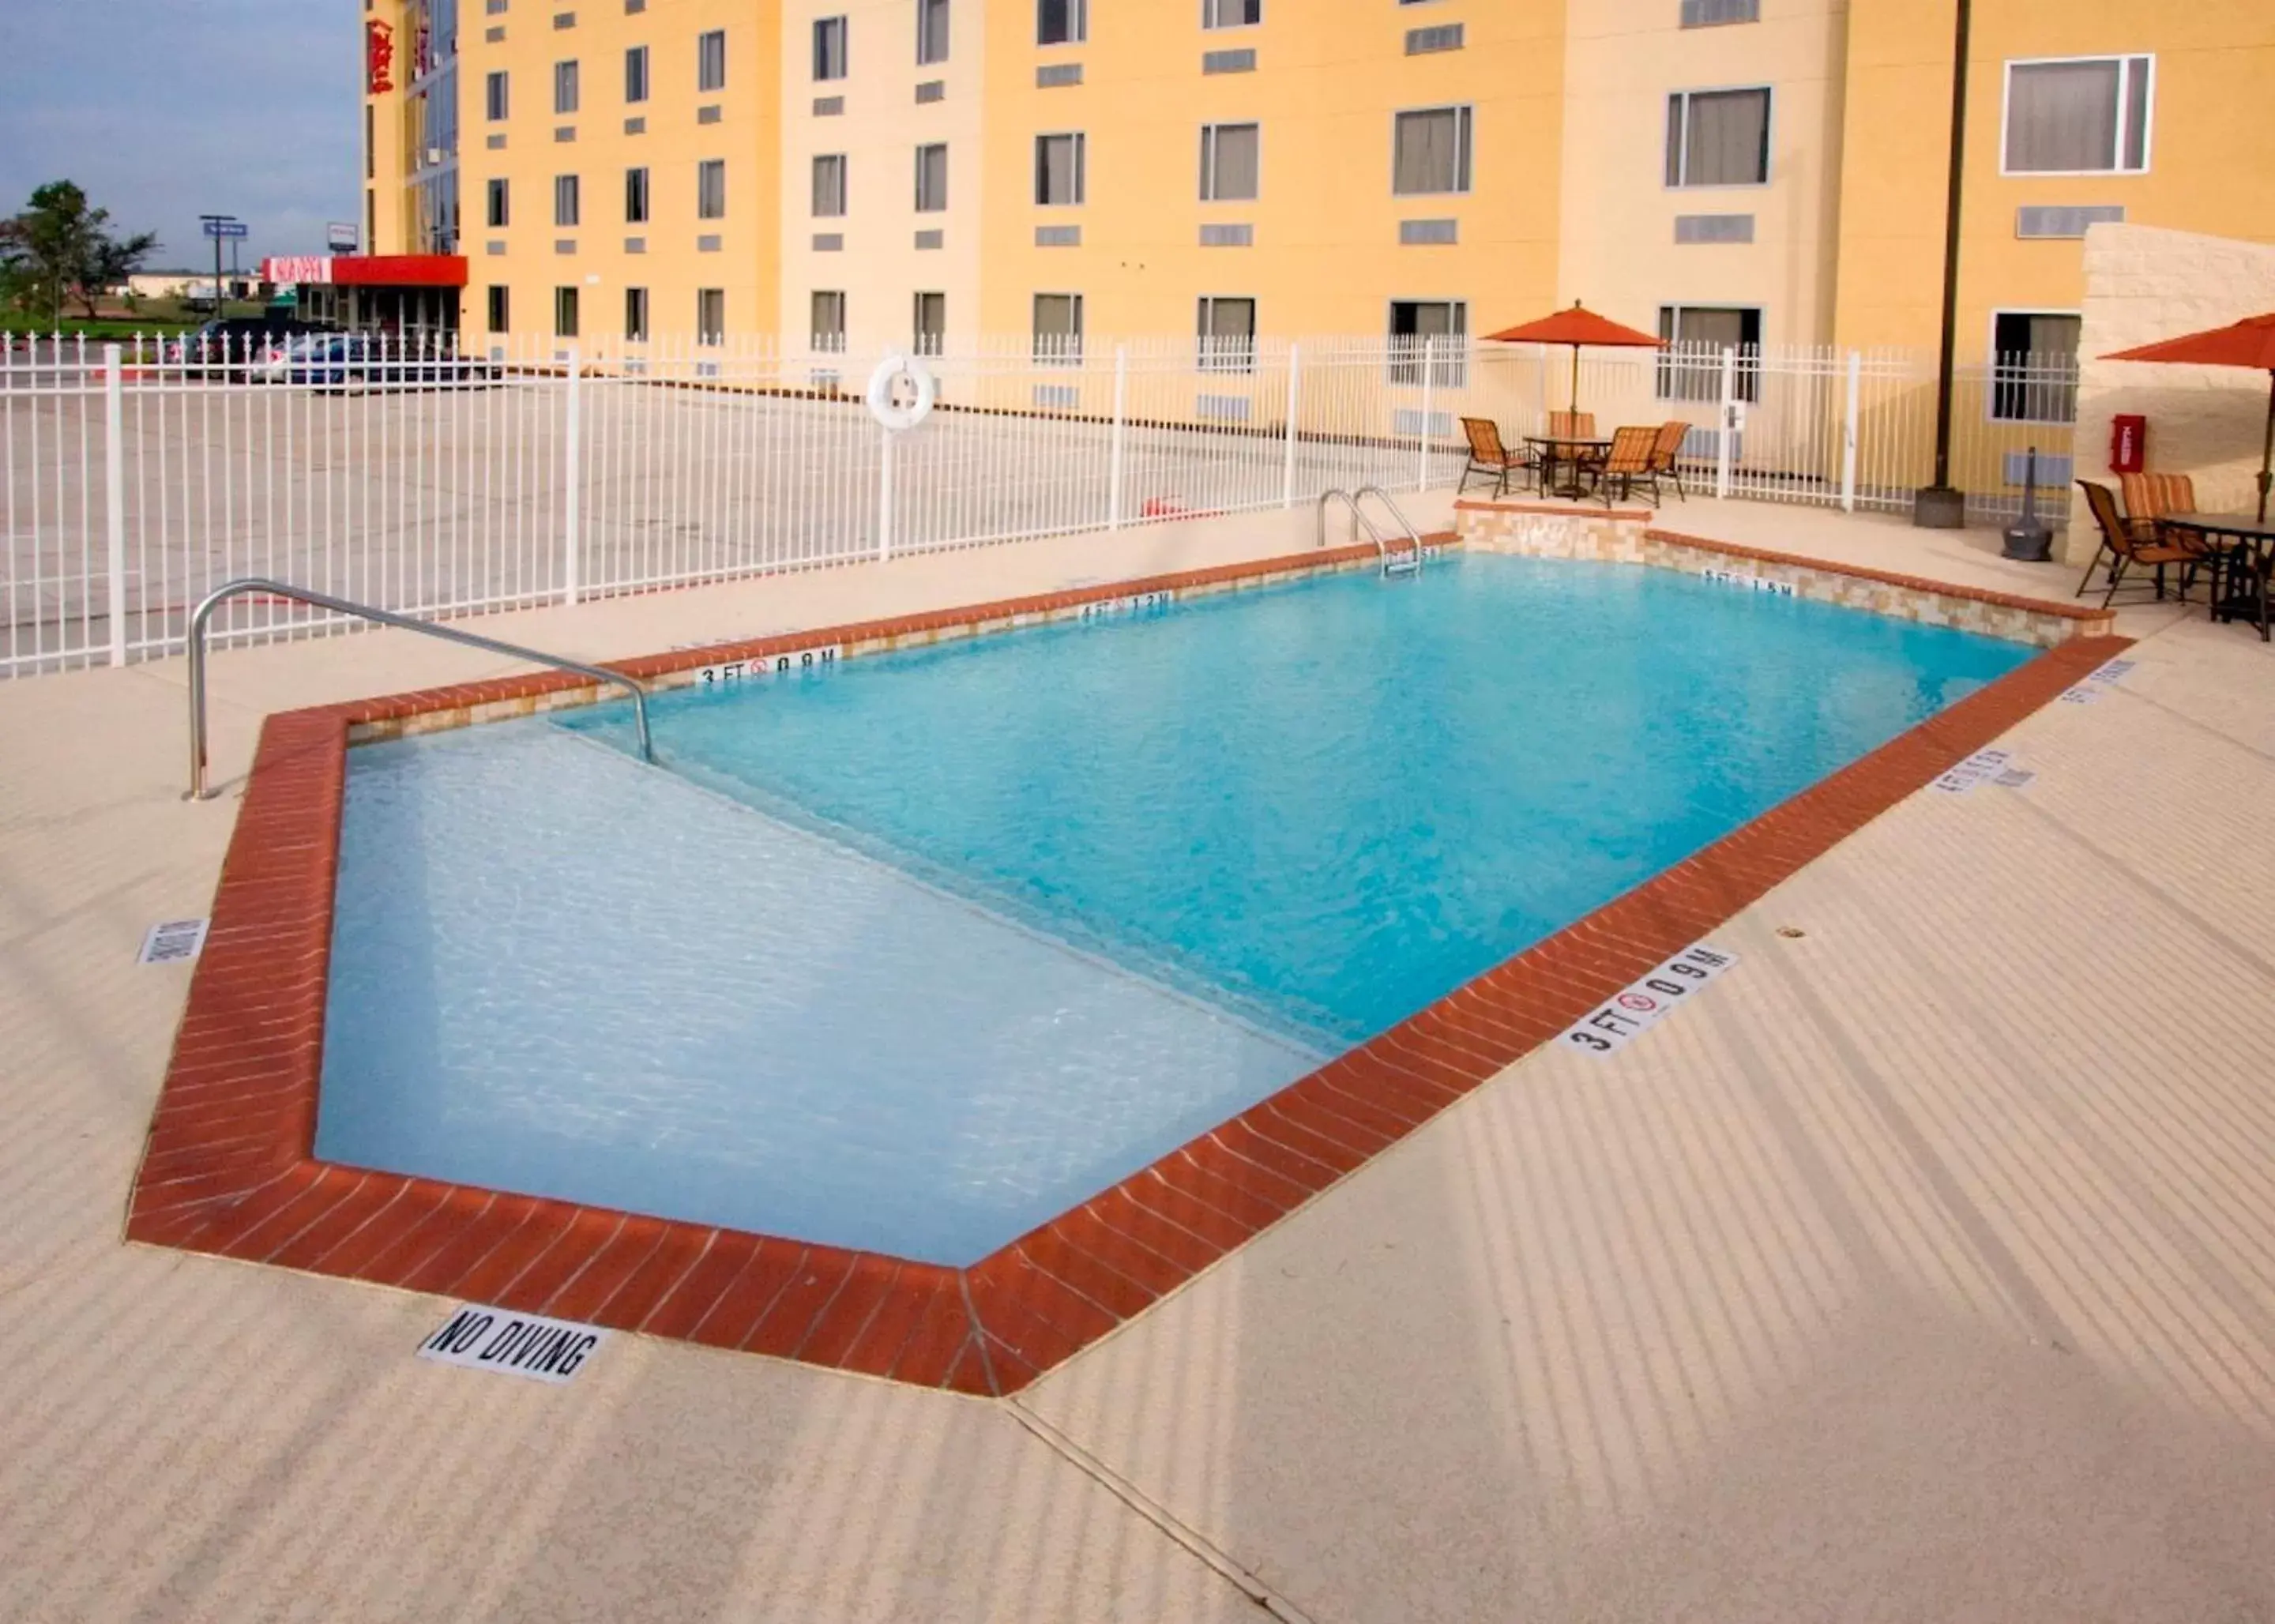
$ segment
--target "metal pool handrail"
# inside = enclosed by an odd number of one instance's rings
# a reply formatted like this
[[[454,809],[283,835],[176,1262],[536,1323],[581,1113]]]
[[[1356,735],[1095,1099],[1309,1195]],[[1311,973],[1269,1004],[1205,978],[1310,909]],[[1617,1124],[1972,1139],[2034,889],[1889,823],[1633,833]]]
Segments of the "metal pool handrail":
[[[1318,545],[1323,548],[1327,545],[1326,514],[1330,502],[1339,498],[1352,514],[1354,540],[1362,529],[1376,547],[1383,576],[1419,570],[1423,555],[1423,541],[1403,514],[1379,487],[1363,485],[1356,494],[1335,487],[1321,493],[1316,505]],[[1382,533],[1363,510],[1359,498],[1371,494],[1382,501],[1411,540],[1411,554],[1402,558],[1394,555]]]
[[[1351,498],[1355,510],[1360,499],[1372,495],[1379,501],[1396,521],[1411,543],[1412,554],[1410,561],[1401,568],[1420,569],[1423,561],[1425,543],[1422,535],[1387,492],[1377,485],[1369,484],[1359,487]],[[1393,567],[1387,563],[1386,568]]]
[[[205,692],[206,632],[212,614],[227,598],[248,593],[263,593],[582,676],[627,690],[633,702],[639,752],[643,761],[654,761],[644,689],[635,679],[616,671],[562,658],[543,652],[359,604],[307,589],[259,578],[241,578],[223,584],[201,601],[192,614],[188,635],[188,694],[190,718],[190,799],[211,798],[206,782],[207,743]]]

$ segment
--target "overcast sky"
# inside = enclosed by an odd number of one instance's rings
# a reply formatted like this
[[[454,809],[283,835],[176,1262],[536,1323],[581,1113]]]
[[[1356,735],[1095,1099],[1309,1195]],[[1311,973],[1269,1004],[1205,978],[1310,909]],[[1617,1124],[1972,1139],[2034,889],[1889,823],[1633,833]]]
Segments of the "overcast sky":
[[[360,10],[351,0],[0,0],[0,212],[17,212],[35,185],[64,178],[79,183],[124,230],[155,230],[162,238],[154,268],[210,262],[197,216],[202,213],[234,213],[250,226],[243,264],[265,253],[323,252],[326,221],[355,221],[361,211],[357,175]]]

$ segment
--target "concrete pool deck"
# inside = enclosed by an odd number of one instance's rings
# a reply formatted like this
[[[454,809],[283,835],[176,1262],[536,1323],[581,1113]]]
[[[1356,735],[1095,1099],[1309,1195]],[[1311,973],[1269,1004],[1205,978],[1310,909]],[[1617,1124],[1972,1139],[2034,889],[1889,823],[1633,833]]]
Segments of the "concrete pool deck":
[[[179,661],[0,685],[0,1613],[12,1618],[1230,1619],[1271,1605],[1312,1620],[1829,1616],[2187,1619],[2275,1612],[2275,658],[2244,631],[2149,607],[2120,615],[2135,667],[2090,705],[2048,706],[2009,736],[2030,784],[1908,798],[1715,933],[1743,959],[1702,1001],[1608,1060],[1535,1054],[1013,1401],[971,1400],[628,1335],[557,1390],[415,1361],[445,1300],[120,1243],[120,1220],[188,975],[132,962],[149,923],[204,910],[234,804],[183,805]],[[1024,544],[488,619],[495,634],[599,658],[1287,551],[1304,528],[1276,516]],[[384,632],[226,653],[215,661],[216,774],[240,774],[264,712],[498,672],[484,655]],[[1805,510],[1696,502],[1661,513],[1670,529],[1999,590],[2064,598],[2073,572],[1999,562],[1988,542]]]

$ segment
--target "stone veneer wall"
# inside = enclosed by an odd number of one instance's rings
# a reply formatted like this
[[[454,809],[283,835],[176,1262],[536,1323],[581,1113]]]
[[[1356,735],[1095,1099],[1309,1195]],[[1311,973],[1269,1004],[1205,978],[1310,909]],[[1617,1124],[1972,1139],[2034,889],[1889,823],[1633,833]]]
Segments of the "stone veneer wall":
[[[1652,527],[1650,513],[1633,510],[1599,511],[1465,502],[1456,505],[1456,532],[1467,548],[1524,555],[1631,563],[1713,577],[1749,591],[1789,589],[1794,595],[1868,610],[1883,616],[1964,630],[2048,648],[2082,636],[2109,636],[2114,619],[2103,611],[1947,586],[1921,578],[1890,575],[1681,535]]]

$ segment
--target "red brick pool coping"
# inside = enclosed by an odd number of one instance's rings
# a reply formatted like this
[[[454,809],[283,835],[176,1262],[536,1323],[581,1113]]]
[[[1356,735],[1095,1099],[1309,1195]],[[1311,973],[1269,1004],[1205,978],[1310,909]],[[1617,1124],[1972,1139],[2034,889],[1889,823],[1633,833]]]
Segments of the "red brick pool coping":
[[[128,1211],[127,1239],[377,1283],[981,1395],[1013,1394],[1291,1212],[2029,714],[2128,645],[2121,638],[2082,637],[2052,649],[1671,868],[973,1266],[959,1269],[319,1161],[313,1153],[339,822],[351,726],[559,692],[582,684],[567,676],[516,677],[279,714],[265,721]],[[616,668],[646,677],[730,660],[1014,622],[1146,591],[1195,589],[1371,560],[1371,547],[1327,550],[620,662]]]

